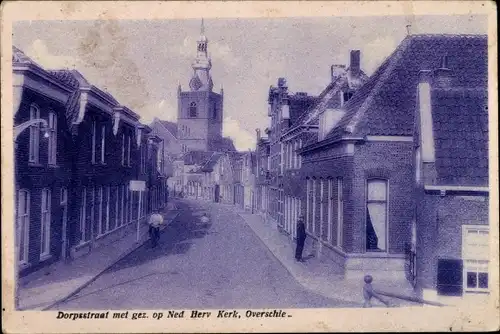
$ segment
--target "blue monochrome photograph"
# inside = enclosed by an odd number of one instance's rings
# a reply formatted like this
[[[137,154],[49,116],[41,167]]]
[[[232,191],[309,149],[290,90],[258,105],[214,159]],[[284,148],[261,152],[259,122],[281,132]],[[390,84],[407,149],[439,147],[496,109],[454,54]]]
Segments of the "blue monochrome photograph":
[[[288,317],[286,309],[443,307],[487,303],[492,293],[489,210],[488,17],[479,15],[418,16],[347,16],[260,18],[230,18],[198,17],[189,19],[117,20],[16,21],[13,26],[12,47],[13,131],[14,157],[1,156],[14,164],[15,300],[17,310],[55,310],[62,316],[76,310],[165,310],[163,318],[243,318]]]

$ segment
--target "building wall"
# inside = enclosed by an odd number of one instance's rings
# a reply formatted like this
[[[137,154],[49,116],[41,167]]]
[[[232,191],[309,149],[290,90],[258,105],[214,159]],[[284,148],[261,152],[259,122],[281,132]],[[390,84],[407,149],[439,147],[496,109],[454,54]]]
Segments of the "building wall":
[[[435,290],[437,282],[437,269],[438,259],[462,259],[462,225],[489,225],[488,212],[489,198],[484,196],[462,196],[455,194],[442,195],[425,193],[419,190],[418,195],[417,217],[417,246],[416,250],[417,264],[417,288],[421,293],[423,289]]]
[[[389,184],[388,199],[388,252],[392,254],[404,254],[405,244],[411,242],[411,223],[414,212],[414,202],[413,197],[414,193],[413,184],[414,179],[412,163],[413,142],[368,142],[362,145],[356,145],[354,157],[353,199],[353,221],[359,222],[353,226],[352,232],[355,237],[352,244],[352,252],[365,253],[366,237],[366,180],[373,178],[379,178],[387,180]]]
[[[179,107],[178,114],[178,136],[181,146],[185,145],[188,150],[208,150],[209,146],[209,139],[222,138],[222,123],[223,117],[222,100],[222,96],[213,92],[203,91],[185,92],[180,93],[178,103]],[[197,117],[189,117],[189,110],[191,103],[196,103],[197,111]],[[216,109],[216,118],[212,117],[214,108]]]
[[[70,188],[71,162],[74,157],[71,136],[66,122],[64,106],[59,103],[25,88],[19,110],[14,119],[14,124],[20,124],[30,120],[30,104],[35,103],[39,108],[41,118],[47,120],[50,109],[57,114],[57,147],[56,166],[48,166],[48,139],[44,137],[44,133],[40,131],[39,164],[29,164],[29,146],[30,130],[26,129],[17,139],[14,152],[15,166],[16,198],[18,204],[18,191],[22,189],[28,190],[30,195],[30,206],[28,247],[28,266],[21,268],[21,276],[35,270],[44,265],[58,260],[61,255],[62,222],[58,217],[62,217],[62,208],[60,204],[61,188]],[[51,196],[50,253],[52,257],[43,259],[40,257],[41,239],[41,197],[43,188],[49,189]]]

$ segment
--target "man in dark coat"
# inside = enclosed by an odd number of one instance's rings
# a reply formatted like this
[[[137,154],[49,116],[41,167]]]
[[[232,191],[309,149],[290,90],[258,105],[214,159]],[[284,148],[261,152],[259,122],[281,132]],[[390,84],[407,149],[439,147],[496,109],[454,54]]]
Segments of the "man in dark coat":
[[[297,245],[296,250],[295,257],[297,261],[301,262],[305,261],[302,258],[302,254],[305,242],[306,236],[306,230],[304,222],[304,216],[300,214],[297,224]]]

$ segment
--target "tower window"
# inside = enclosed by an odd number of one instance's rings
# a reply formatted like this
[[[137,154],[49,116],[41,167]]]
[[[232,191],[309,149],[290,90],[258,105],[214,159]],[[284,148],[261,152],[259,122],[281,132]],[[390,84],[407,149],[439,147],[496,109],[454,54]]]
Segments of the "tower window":
[[[212,118],[215,119],[217,118],[217,111],[216,104],[214,104],[213,107],[212,114]]]
[[[189,117],[197,117],[197,106],[195,102],[193,102],[190,104],[189,111]]]

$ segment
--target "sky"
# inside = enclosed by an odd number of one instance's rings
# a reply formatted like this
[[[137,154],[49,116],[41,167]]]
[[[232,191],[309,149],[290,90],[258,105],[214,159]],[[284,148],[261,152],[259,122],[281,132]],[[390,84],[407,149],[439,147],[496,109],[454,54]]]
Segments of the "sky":
[[[269,125],[267,114],[267,94],[271,85],[276,85],[279,77],[285,77],[291,92],[306,92],[311,95],[318,95],[330,82],[330,65],[335,64],[348,64],[350,50],[357,49],[361,51],[361,68],[370,76],[407,34],[406,25],[411,24],[411,34],[424,33],[487,34],[487,21],[485,16],[436,16],[346,17],[234,19],[205,19],[205,34],[209,40],[208,51],[212,59],[212,75],[215,92],[219,92],[222,84],[224,91],[224,113],[223,134],[232,138],[238,150],[254,149],[256,139],[255,128],[263,129]],[[13,44],[46,69],[66,68],[77,69],[92,84],[112,94],[119,102],[139,114],[142,122],[148,124],[154,117],[175,122],[177,115],[177,88],[179,84],[187,91],[192,71],[191,65],[196,55],[196,41],[200,34],[201,18],[180,20],[27,21],[16,22],[13,27]]]

